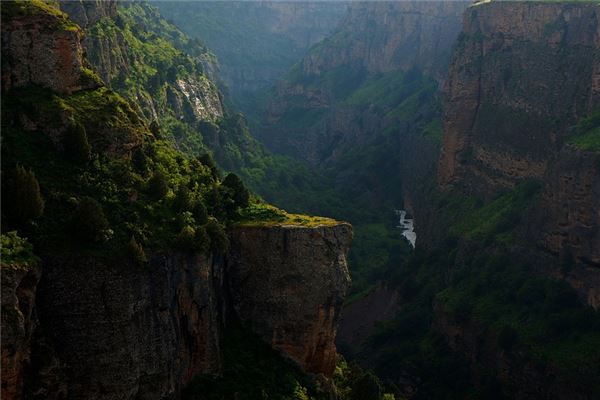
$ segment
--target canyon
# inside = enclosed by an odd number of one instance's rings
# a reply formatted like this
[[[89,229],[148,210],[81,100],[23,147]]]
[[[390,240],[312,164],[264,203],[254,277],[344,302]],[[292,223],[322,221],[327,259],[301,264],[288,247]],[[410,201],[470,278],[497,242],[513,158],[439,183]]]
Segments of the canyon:
[[[2,397],[18,399],[134,399],[257,398],[362,400],[365,385],[378,400],[439,398],[592,399],[599,395],[600,219],[600,6],[595,2],[293,2],[156,4],[103,1],[44,2],[37,0],[2,4],[3,195],[2,226]],[[30,174],[43,209],[23,222],[12,215],[17,203],[10,197],[21,174]],[[286,213],[258,197],[295,212],[324,211],[338,220]]]

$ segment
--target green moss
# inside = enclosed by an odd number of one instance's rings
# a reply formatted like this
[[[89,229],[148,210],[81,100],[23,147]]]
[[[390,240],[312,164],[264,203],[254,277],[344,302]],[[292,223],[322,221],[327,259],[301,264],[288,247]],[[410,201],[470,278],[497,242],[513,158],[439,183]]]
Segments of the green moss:
[[[8,268],[15,269],[24,268],[39,263],[39,258],[33,253],[33,246],[28,242],[26,238],[21,238],[16,231],[12,231],[0,235],[1,264],[2,268]]]
[[[266,399],[295,400],[322,400],[330,398],[314,380],[310,378],[291,362],[283,359],[281,355],[272,349],[253,333],[236,321],[228,321],[223,344],[223,373],[218,377],[201,376],[193,380],[191,384],[184,390],[182,397],[187,400],[201,399],[206,400],[217,400],[233,398],[243,400]]]
[[[579,122],[573,129],[573,136],[568,141],[568,143],[573,145],[580,149],[590,151],[600,151],[600,110],[597,110],[588,117]]]
[[[54,17],[57,24],[58,29],[76,32],[81,32],[79,26],[71,21],[66,14],[61,11],[56,7],[49,3],[41,0],[14,0],[12,1],[2,2],[0,7],[1,9],[2,20],[4,24],[11,18],[26,16],[50,16]]]
[[[534,197],[539,191],[541,187],[538,181],[528,181],[518,186],[515,190],[500,197],[494,201],[482,207],[475,208],[464,213],[458,222],[450,228],[450,234],[459,235],[469,239],[488,239],[493,238],[494,241],[500,243],[509,243],[513,241],[515,237],[511,232],[518,226],[522,216],[528,209],[531,204]]]
[[[255,200],[246,208],[241,211],[241,220],[236,224],[239,226],[299,226],[308,227],[331,226],[339,225],[340,222],[330,218],[319,217],[296,214],[290,214],[271,205],[260,202]]]

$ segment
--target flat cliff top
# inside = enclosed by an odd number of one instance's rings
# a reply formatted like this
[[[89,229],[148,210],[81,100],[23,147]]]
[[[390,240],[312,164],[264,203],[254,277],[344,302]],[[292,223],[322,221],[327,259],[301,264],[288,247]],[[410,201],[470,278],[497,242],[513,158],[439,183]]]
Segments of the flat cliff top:
[[[245,227],[270,227],[274,226],[285,227],[305,227],[310,228],[326,226],[336,226],[348,223],[342,221],[338,221],[334,219],[325,217],[311,216],[299,214],[292,214],[271,205],[260,203],[253,203],[246,209],[242,211],[242,219],[235,225]]]

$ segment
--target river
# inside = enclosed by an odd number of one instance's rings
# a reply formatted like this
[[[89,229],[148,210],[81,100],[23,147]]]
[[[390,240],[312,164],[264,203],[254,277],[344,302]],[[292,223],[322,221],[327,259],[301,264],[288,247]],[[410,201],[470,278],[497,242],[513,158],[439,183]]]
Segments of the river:
[[[395,210],[396,214],[399,218],[399,223],[397,227],[402,230],[402,234],[409,242],[414,249],[416,240],[416,233],[414,230],[414,220],[406,217],[407,212],[404,210]]]

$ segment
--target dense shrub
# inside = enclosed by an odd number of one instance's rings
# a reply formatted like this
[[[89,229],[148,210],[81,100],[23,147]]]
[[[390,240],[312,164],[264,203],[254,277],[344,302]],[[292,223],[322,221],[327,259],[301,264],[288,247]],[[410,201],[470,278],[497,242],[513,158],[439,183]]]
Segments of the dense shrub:
[[[206,225],[206,230],[210,238],[211,246],[211,250],[213,253],[220,254],[224,253],[228,250],[229,244],[229,240],[222,225],[218,221],[214,219],[210,219]]]
[[[154,173],[148,182],[148,191],[151,196],[157,200],[164,198],[168,192],[169,189],[166,177],[161,171],[155,171]]]
[[[207,210],[203,202],[199,199],[195,202],[192,212],[193,212],[193,216],[197,224],[203,225],[207,223],[208,221],[208,215]]]
[[[89,242],[100,242],[108,240],[109,228],[109,224],[102,207],[96,200],[90,197],[83,197],[80,201],[77,209],[72,221],[73,230],[77,238]]]
[[[145,253],[142,246],[136,242],[134,235],[132,236],[128,244],[128,251],[131,258],[134,263],[140,265],[144,264],[148,261]]]
[[[81,124],[73,122],[68,125],[64,138],[64,147],[67,157],[73,162],[79,164],[85,164],[91,160],[91,150],[85,129]]]
[[[249,202],[250,196],[249,192],[242,181],[237,175],[233,173],[229,173],[225,178],[222,183],[223,187],[230,188],[233,202],[233,206],[236,208],[243,208],[247,207]]]
[[[178,211],[181,212],[190,210],[192,207],[192,203],[189,189],[184,185],[180,185],[173,203],[173,207]]]
[[[190,226],[186,226],[181,229],[175,240],[175,245],[179,250],[187,252],[194,251],[195,249],[195,233],[196,235],[195,229]]]
[[[210,249],[211,241],[206,229],[204,226],[196,227],[194,240],[195,240],[194,246],[196,251],[202,254],[207,254]]]
[[[22,166],[17,166],[13,176],[8,182],[3,192],[5,202],[4,207],[8,212],[7,217],[19,226],[33,219],[39,218],[43,215],[44,207],[44,202],[40,192],[39,184],[34,173],[30,170],[25,170]]]

